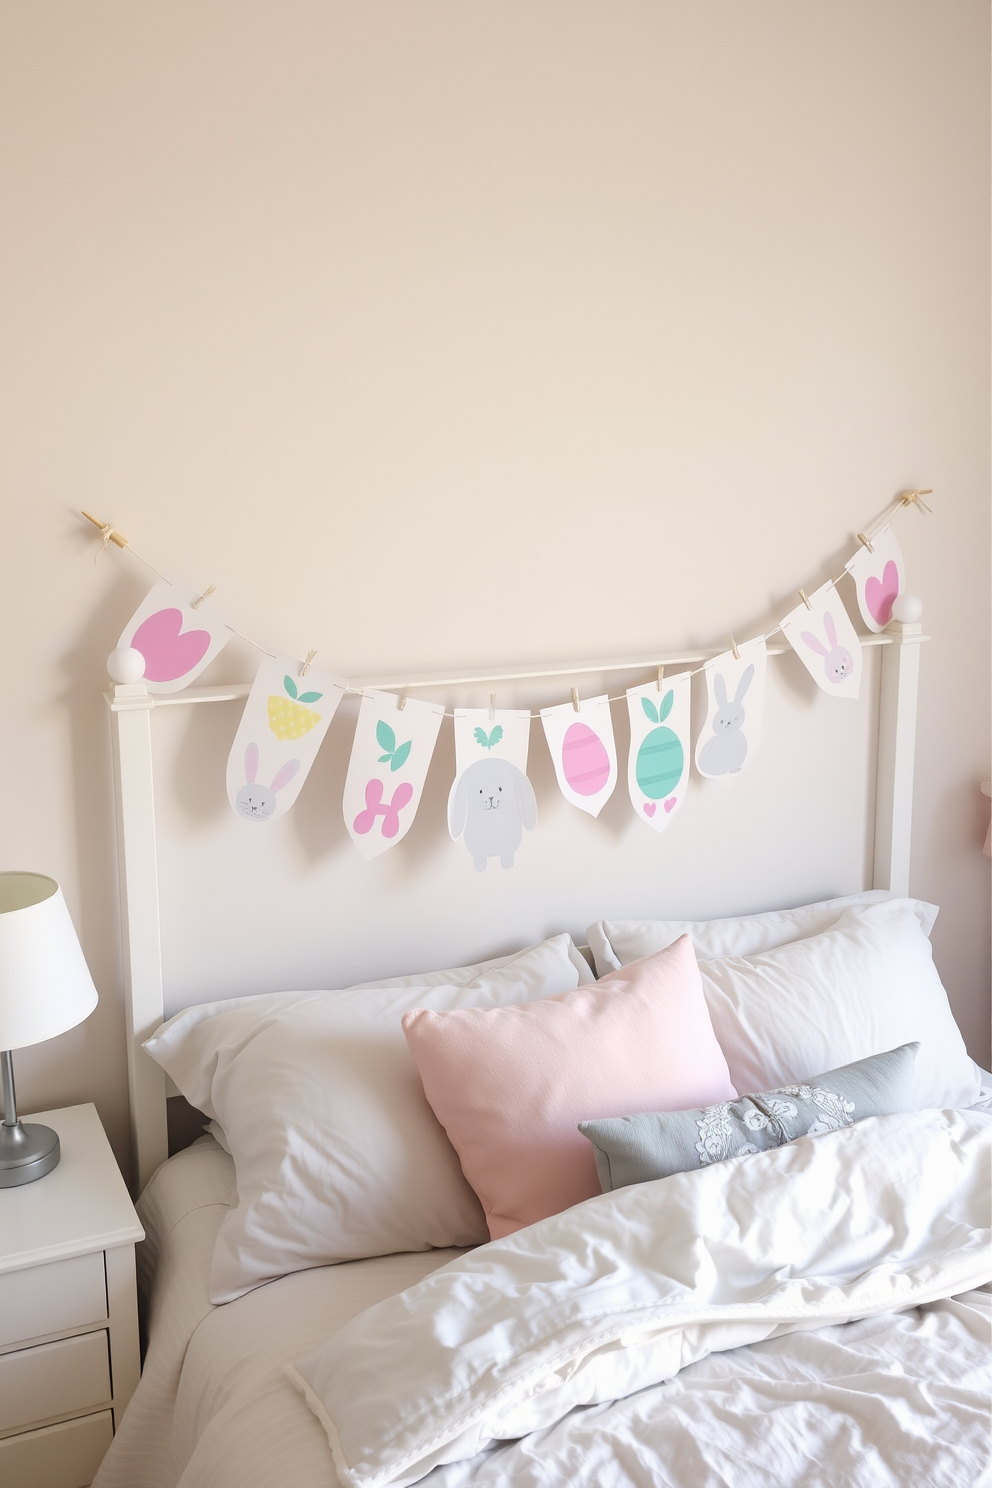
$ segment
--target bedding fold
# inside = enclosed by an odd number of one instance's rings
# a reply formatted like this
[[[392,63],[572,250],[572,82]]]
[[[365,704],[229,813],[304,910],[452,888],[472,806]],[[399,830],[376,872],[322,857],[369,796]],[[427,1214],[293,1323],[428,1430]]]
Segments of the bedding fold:
[[[991,1278],[989,1220],[992,1116],[976,1111],[925,1111],[877,1118],[762,1153],[602,1195],[473,1252],[348,1322],[328,1343],[287,1371],[326,1430],[339,1477],[350,1488],[407,1488],[437,1465],[469,1459],[492,1444],[550,1428],[576,1408],[617,1400],[667,1379],[708,1354],[783,1335],[916,1307],[981,1285]]]

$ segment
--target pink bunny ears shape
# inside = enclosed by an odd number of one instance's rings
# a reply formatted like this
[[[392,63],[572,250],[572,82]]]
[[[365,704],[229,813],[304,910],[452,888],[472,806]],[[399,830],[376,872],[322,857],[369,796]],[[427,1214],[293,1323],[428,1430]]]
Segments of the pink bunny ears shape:
[[[300,760],[292,759],[283,764],[277,772],[272,782],[271,789],[276,794],[294,778],[300,768]],[[259,760],[259,752],[257,744],[249,743],[246,747],[244,760],[246,781],[249,785],[254,784],[257,776]]]
[[[830,612],[825,612],[823,618],[824,627],[830,648],[825,647],[822,641],[812,633],[808,631],[803,631],[800,636],[807,645],[821,656],[826,657],[837,648],[837,642],[836,629],[833,618]]]

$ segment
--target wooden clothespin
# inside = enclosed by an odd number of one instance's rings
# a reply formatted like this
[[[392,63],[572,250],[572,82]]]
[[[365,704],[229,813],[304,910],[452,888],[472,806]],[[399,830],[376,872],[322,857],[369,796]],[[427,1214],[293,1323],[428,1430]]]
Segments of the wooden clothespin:
[[[409,688],[405,686],[398,701],[398,705],[399,711],[403,711],[406,705],[409,689]]]
[[[905,507],[915,503],[919,507],[929,514],[932,510],[921,498],[926,495],[932,494],[932,488],[926,488],[922,489],[915,489],[901,493],[899,499]]]
[[[874,553],[874,549],[873,545],[865,533],[859,532],[857,536],[859,540],[870,553]]]
[[[812,610],[812,606],[803,588],[799,588],[798,592],[804,604],[808,610]]]
[[[305,677],[310,668],[317,653],[316,649],[312,649],[308,651],[305,659],[301,665],[299,675],[301,678]]]
[[[657,671],[657,691],[660,693],[664,676],[664,666],[659,664]]]
[[[496,697],[495,693],[490,695],[489,714],[489,721],[493,723],[495,711]]]
[[[192,610],[198,610],[208,597],[215,592],[216,586],[210,585],[196,598],[190,602]],[[305,667],[304,672],[300,674],[304,676],[306,668]]]
[[[728,638],[729,639],[733,655],[735,660],[740,661],[740,656],[738,647],[733,634],[730,634]]]
[[[580,702],[578,692],[576,688],[572,686],[571,691],[571,697],[573,708],[576,712],[580,712]]]

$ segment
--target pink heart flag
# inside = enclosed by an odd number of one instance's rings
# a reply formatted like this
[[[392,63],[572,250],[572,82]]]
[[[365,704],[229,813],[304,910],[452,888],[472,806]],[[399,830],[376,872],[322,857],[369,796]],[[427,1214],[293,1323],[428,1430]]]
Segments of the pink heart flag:
[[[649,818],[653,817],[656,811],[656,805],[655,801],[645,802],[643,808],[645,813]]]
[[[881,580],[873,575],[869,576],[865,584],[865,599],[869,612],[879,625],[884,626],[888,624],[892,613],[892,603],[899,593],[898,570],[896,563],[890,559],[885,565]]]
[[[129,644],[145,658],[145,678],[156,683],[176,680],[193,670],[208,650],[211,640],[210,631],[203,630],[182,631],[183,615],[179,609],[168,608],[156,612],[146,618],[136,630]]]
[[[671,812],[675,807],[677,803],[677,796],[666,799],[663,804],[666,814]]]

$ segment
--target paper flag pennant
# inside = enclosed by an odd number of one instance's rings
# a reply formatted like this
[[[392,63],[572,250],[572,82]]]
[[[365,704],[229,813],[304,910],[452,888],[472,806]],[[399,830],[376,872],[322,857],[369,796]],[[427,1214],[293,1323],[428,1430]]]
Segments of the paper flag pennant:
[[[195,589],[163,579],[156,583],[137,609],[120,636],[118,648],[130,647],[140,652],[145,660],[144,682],[149,692],[159,694],[176,692],[190,684],[213,660],[232,637],[233,631],[218,612],[205,603],[195,609],[192,602],[199,597]]]
[[[690,673],[684,673],[662,682],[629,689],[626,694],[630,719],[630,750],[628,762],[628,786],[631,800],[638,817],[657,832],[663,832],[683,803],[689,771]]]
[[[705,670],[708,697],[706,721],[696,740],[695,761],[697,770],[704,777],[718,777],[739,774],[753,758],[760,740],[763,717],[767,654],[764,639],[760,637],[739,645],[737,658],[731,650],[706,663]]]
[[[828,582],[809,596],[809,608],[802,602],[781,621],[781,630],[813,678],[824,691],[836,696],[857,700],[863,667],[862,649],[858,635],[832,582]]]
[[[456,774],[449,796],[447,809],[449,833],[454,841],[462,835],[477,871],[485,871],[489,858],[498,857],[503,868],[511,868],[525,828],[532,829],[536,823],[536,799],[526,772],[530,724],[529,711],[471,709],[454,711]]]
[[[572,703],[541,709],[541,718],[560,789],[569,802],[596,818],[614,790],[617,779],[616,749],[608,696],[604,695],[579,702],[578,712]]]
[[[869,629],[876,633],[884,630],[892,616],[892,603],[897,596],[905,591],[905,572],[903,556],[896,538],[890,527],[886,527],[871,539],[873,552],[863,545],[845,567],[855,580],[859,607],[863,618]]]
[[[285,814],[296,801],[345,689],[344,681],[332,674],[311,669],[301,678],[299,662],[289,657],[262,658],[234,740],[227,765],[227,794],[236,814],[253,821],[269,821]]]
[[[408,699],[401,709],[399,697],[392,693],[367,691],[363,694],[343,796],[343,811],[346,828],[360,854],[367,862],[397,844],[409,831],[418,810],[428,770],[444,714],[443,705]]]

